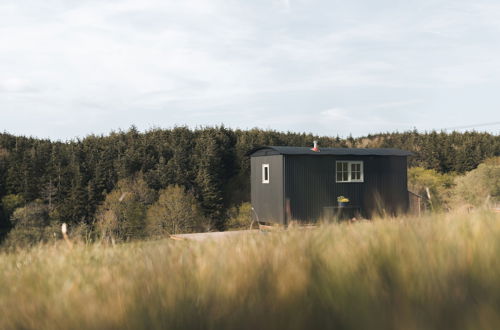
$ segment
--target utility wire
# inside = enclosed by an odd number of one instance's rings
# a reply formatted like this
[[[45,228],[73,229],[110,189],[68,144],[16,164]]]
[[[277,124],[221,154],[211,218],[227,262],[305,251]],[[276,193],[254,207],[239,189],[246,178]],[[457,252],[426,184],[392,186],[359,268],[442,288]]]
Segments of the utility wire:
[[[500,125],[500,121],[498,122],[492,122],[475,124],[473,125],[459,126],[444,128],[439,129],[443,131],[457,129],[474,128],[478,127],[491,126]]]

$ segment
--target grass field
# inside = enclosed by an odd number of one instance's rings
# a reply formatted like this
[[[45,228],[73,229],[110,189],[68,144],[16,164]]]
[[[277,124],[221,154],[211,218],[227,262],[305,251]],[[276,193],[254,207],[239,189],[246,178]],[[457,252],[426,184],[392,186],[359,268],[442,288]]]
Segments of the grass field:
[[[310,230],[292,229],[285,232],[261,233],[215,241],[196,242],[164,240],[110,246],[77,244],[70,250],[63,244],[38,247],[0,255],[0,329],[64,329],[87,328],[112,329],[360,329],[500,329],[500,214],[483,211],[472,213],[455,213],[431,215],[420,218],[387,219],[349,224],[326,225]]]

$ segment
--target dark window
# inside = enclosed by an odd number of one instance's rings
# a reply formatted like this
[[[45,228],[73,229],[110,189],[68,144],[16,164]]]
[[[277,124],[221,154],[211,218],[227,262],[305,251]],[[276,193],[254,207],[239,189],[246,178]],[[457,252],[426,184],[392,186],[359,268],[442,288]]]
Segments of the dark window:
[[[263,164],[262,167],[262,183],[268,183],[270,182],[269,165],[270,164]]]

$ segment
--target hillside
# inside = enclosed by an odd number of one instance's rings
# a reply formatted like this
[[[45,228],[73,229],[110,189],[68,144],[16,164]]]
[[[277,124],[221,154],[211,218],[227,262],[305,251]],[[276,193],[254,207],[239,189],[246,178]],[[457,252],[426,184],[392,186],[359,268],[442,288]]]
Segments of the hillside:
[[[181,194],[187,195],[186,199],[204,219],[200,226],[220,230],[227,228],[230,210],[249,200],[249,160],[245,153],[257,146],[268,145],[284,145],[309,146],[316,138],[322,147],[393,147],[413,151],[416,155],[409,159],[410,166],[417,166],[443,173],[453,172],[462,173],[473,169],[486,158],[500,155],[500,136],[475,132],[457,133],[419,133],[415,131],[400,133],[388,133],[356,138],[320,137],[307,134],[258,130],[232,130],[222,127],[204,128],[193,130],[183,127],[166,130],[156,129],[142,133],[133,128],[125,132],[114,132],[107,136],[89,136],[84,139],[64,142],[15,136],[5,133],[0,135],[0,232],[6,232],[12,227],[15,210],[23,209],[24,214],[34,214],[33,225],[43,231],[52,225],[58,226],[64,221],[73,227],[79,225],[92,227],[106,213],[103,207],[115,205],[127,187],[135,187],[136,195],[126,197],[135,203],[133,209],[122,210],[129,227],[120,229],[130,237],[141,237],[145,233],[135,233],[134,228],[144,227],[148,207],[156,202],[164,189],[176,185],[182,188]]]

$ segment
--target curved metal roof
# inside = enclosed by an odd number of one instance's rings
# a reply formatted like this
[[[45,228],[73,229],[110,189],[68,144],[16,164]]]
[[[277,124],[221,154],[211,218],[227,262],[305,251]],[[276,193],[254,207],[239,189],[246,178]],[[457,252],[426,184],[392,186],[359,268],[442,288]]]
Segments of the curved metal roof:
[[[256,148],[247,153],[247,155],[251,156],[257,152],[267,150],[271,152],[270,154],[295,155],[313,155],[317,156],[326,155],[344,155],[367,156],[411,156],[413,153],[403,150],[391,148],[319,148],[318,152],[313,151],[310,147],[273,146],[265,146]]]

